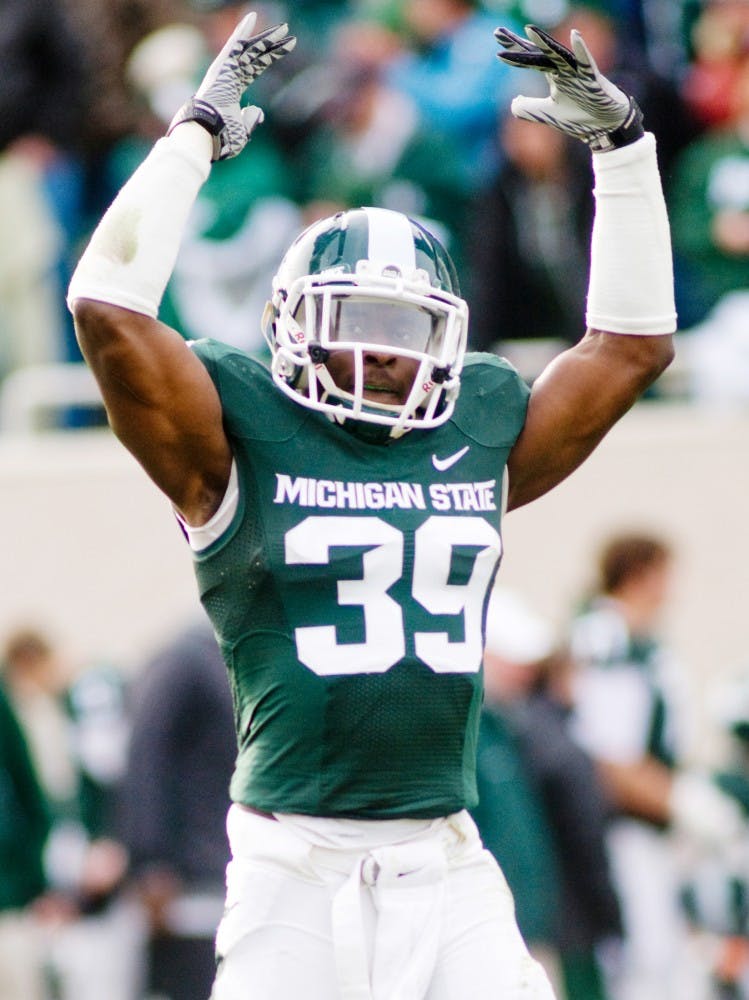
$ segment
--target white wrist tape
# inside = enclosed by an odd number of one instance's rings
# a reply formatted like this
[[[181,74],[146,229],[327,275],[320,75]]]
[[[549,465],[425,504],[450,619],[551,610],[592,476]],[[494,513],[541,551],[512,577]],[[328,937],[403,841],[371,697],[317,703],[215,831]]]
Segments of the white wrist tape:
[[[147,157],[120,191],[98,225],[73,275],[68,292],[68,306],[77,298],[88,298],[117,305],[155,318],[175,262],[187,219],[199,190],[210,172],[212,143],[210,134],[195,122],[187,122],[157,142]]]
[[[615,150],[593,155],[596,209],[592,238],[591,261],[586,320],[589,328],[616,333],[642,335],[668,334],[676,330],[672,257],[669,225],[656,158],[654,135],[646,132],[642,138],[631,144]]]

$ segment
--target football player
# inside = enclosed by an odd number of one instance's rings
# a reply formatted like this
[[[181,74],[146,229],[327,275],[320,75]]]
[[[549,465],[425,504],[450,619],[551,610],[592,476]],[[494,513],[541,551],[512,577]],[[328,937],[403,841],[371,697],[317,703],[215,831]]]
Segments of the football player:
[[[486,601],[501,555],[501,514],[541,496],[573,471],[670,361],[675,324],[669,229],[655,157],[655,145],[634,102],[600,74],[581,37],[573,31],[570,50],[533,26],[522,37],[498,28],[501,59],[545,73],[551,92],[546,99],[515,98],[513,112],[578,137],[591,147],[596,173],[596,205],[586,334],[528,389],[509,364],[493,356],[465,356],[468,314],[451,261],[437,239],[415,220],[378,208],[358,208],[317,222],[293,243],[280,265],[263,319],[273,358],[269,369],[217,340],[189,344],[156,318],[188,213],[213,162],[240,154],[264,114],[240,103],[247,86],[295,45],[284,24],[256,33],[254,14],[237,26],[201,84],[103,217],[76,270],[68,295],[83,352],[101,387],[112,428],[175,507],[192,549],[199,590],[224,654],[234,695],[238,751],[228,823],[232,852],[227,879],[227,909],[217,933],[218,969],[213,1000],[259,1000],[551,998],[553,992],[542,968],[530,958],[515,923],[511,894],[465,811],[476,800],[474,767]]]

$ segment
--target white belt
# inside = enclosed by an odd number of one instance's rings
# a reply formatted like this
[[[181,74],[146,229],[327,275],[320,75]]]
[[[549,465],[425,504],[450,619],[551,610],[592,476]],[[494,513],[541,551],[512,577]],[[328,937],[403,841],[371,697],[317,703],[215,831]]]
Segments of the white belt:
[[[445,849],[439,838],[430,841],[377,848],[358,860],[347,880],[334,897],[332,911],[333,936],[340,991],[344,1000],[416,1000],[426,992],[435,964],[441,927],[447,865]],[[362,904],[364,892],[371,893],[376,913],[372,966],[370,971]]]

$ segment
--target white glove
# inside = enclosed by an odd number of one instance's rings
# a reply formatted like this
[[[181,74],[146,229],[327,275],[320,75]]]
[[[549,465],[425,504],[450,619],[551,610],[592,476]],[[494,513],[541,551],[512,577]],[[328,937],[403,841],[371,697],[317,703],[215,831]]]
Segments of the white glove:
[[[240,99],[249,85],[273,63],[295,48],[296,39],[288,34],[288,24],[279,24],[253,36],[257,14],[249,14],[241,21],[207,71],[203,80],[195,94],[177,113],[170,124],[167,135],[181,122],[193,120],[199,122],[213,137],[213,161],[234,157],[243,150],[255,128],[263,119],[263,112],[255,106],[240,108]]]
[[[585,142],[595,151],[604,151],[632,143],[643,135],[642,114],[634,99],[628,96],[601,74],[580,33],[576,29],[571,31],[571,50],[557,42],[552,36],[536,26],[528,25],[525,29],[529,41],[506,28],[497,28],[493,34],[504,50],[497,53],[499,59],[513,66],[538,70],[544,73],[551,90],[547,98],[515,97],[510,110],[518,118],[544,123]]]
[[[722,791],[707,775],[686,771],[677,774],[672,782],[669,803],[672,824],[675,830],[709,848],[726,848],[746,837],[749,829],[741,807],[735,799]]]

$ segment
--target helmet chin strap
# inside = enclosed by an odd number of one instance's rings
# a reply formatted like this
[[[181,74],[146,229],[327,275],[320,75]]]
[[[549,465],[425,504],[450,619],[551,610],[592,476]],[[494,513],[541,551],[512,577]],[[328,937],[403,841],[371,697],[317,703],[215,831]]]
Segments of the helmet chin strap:
[[[356,419],[360,416],[364,399],[364,375],[363,352],[360,350],[354,350],[354,402],[352,414],[352,418]]]
[[[340,423],[351,421],[361,422],[366,419],[362,417],[362,413],[383,414],[391,412],[399,414],[397,421],[392,425],[381,425],[388,428],[390,438],[398,438],[411,429],[405,426],[408,420],[413,418],[421,404],[434,386],[435,381],[431,376],[432,364],[426,359],[422,360],[416,372],[410,392],[403,406],[390,406],[386,408],[372,403],[364,398],[364,377],[363,354],[362,350],[355,350],[354,355],[354,394],[347,393],[338,386],[325,365],[319,363],[315,364],[312,374],[324,391],[318,394],[316,387],[310,389],[321,402],[340,399],[340,411],[334,414],[335,419]],[[437,399],[427,408],[430,416],[436,408]],[[323,348],[319,349],[326,354],[330,353]]]

